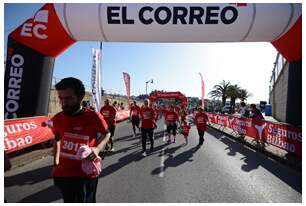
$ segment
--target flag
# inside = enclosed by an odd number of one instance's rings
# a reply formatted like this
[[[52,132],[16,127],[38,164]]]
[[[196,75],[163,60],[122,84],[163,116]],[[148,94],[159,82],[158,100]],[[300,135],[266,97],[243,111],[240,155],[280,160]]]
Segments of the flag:
[[[130,75],[127,73],[123,72],[123,78],[125,83],[127,96],[128,100],[128,103],[129,107],[127,108],[130,108],[130,104],[131,106],[130,101]]]
[[[99,111],[101,106],[101,88],[102,90],[100,65],[101,57],[101,50],[99,49],[94,49],[93,47],[92,52],[93,58],[91,74],[92,74],[91,77],[92,95],[95,111]]]
[[[204,94],[205,96],[204,90],[205,86],[204,88],[204,82],[203,77],[201,73],[199,73],[199,74],[201,78],[202,92],[202,108],[204,111]]]

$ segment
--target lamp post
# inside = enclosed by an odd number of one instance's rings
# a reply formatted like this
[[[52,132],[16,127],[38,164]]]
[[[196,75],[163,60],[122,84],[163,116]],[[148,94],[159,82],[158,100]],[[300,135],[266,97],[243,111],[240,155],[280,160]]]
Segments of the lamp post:
[[[149,79],[151,80],[146,81],[146,95],[148,95],[147,90],[147,85],[148,83],[152,83],[153,85],[153,79]]]

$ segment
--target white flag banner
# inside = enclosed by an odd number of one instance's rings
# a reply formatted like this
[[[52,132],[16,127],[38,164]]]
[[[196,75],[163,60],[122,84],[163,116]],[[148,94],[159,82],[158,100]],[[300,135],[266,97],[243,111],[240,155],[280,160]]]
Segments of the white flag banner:
[[[98,49],[94,49],[93,47],[92,52],[93,58],[91,74],[92,95],[95,111],[99,111],[101,106],[101,88],[102,90],[100,65],[101,57],[101,51]]]

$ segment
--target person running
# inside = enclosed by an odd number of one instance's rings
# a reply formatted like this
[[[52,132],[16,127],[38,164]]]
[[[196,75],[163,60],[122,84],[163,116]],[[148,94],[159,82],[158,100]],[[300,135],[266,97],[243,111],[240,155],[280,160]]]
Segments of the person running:
[[[197,112],[194,118],[195,119],[195,123],[198,131],[199,137],[199,145],[202,145],[204,141],[204,134],[207,129],[207,124],[208,118],[206,114],[204,113],[202,108],[200,107],[199,107]]]
[[[180,113],[180,122],[181,126],[183,122],[184,123],[186,120],[186,118],[188,114],[186,109],[184,105],[182,105]]]
[[[147,156],[146,149],[146,143],[147,137],[149,137],[151,146],[150,148],[150,152],[153,152],[154,148],[153,131],[154,131],[155,119],[155,110],[154,112],[153,108],[149,107],[149,101],[147,98],[144,102],[144,105],[141,107],[140,112],[141,124],[142,142],[142,156]]]
[[[181,110],[181,107],[178,105],[173,105],[174,107],[174,111],[178,114],[180,114]]]
[[[136,101],[134,101],[130,109],[130,116],[132,123],[133,128],[134,136],[136,136],[136,126],[140,132],[139,124],[140,122],[139,114],[140,116],[140,108],[136,103]]]
[[[172,104],[170,107],[170,110],[167,111],[165,115],[165,122],[167,126],[168,140],[169,144],[171,141],[171,131],[174,139],[173,142],[175,143],[176,136],[177,130],[177,122],[179,118],[178,114],[174,111],[174,107]]]
[[[91,106],[89,101],[87,101],[83,100],[81,104],[83,108],[91,109],[91,110],[95,111],[94,107]]]
[[[96,193],[100,168],[93,170],[85,170],[82,166],[84,162],[91,165],[101,166],[100,161],[102,160],[98,156],[99,152],[104,148],[110,137],[107,124],[101,114],[88,109],[79,107],[85,94],[85,89],[83,84],[80,80],[70,77],[69,78],[65,78],[55,85],[62,108],[62,112],[56,114],[52,119],[53,125],[52,130],[55,136],[53,172],[52,174],[55,186],[59,188],[62,194],[65,203],[68,202],[87,202],[96,203]],[[85,159],[79,159],[78,156],[79,151],[82,146],[87,148],[89,151],[88,155],[83,157]]]
[[[186,121],[183,121],[182,126],[181,124],[182,131],[183,137],[184,135],[186,146],[188,143],[188,137],[190,129],[191,128],[190,125],[188,125]]]
[[[104,102],[104,106],[101,108],[100,112],[104,118],[108,126],[109,130],[111,134],[109,141],[110,145],[111,146],[107,145],[106,148],[106,150],[108,150],[112,152],[114,151],[113,141],[114,131],[115,133],[116,122],[115,120],[117,111],[114,106],[110,105],[109,100],[110,99],[106,99]]]

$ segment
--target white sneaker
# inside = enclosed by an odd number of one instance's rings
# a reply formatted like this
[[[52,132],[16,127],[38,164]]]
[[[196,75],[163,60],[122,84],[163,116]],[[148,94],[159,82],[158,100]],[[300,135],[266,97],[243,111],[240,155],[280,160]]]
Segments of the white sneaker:
[[[146,152],[143,152],[142,155],[144,157],[148,156],[147,155]]]

